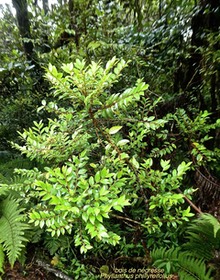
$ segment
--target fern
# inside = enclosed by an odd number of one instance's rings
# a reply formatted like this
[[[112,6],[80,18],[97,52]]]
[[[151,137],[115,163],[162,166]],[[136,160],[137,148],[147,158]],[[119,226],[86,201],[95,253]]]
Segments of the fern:
[[[11,266],[13,266],[15,261],[19,256],[24,246],[24,242],[28,241],[27,240],[24,236],[25,231],[29,228],[23,221],[24,216],[21,213],[21,209],[18,209],[18,206],[16,202],[17,201],[10,197],[8,197],[0,203],[1,212],[0,225],[0,243],[2,244],[3,248],[6,252]]]
[[[151,256],[155,266],[159,268],[163,268],[167,273],[178,273],[180,280],[212,280],[211,274],[212,270],[207,268],[204,260],[189,255],[185,252],[180,252],[180,248],[172,248],[168,250],[165,248],[160,249],[156,249],[151,252]]]
[[[204,167],[200,167],[196,169],[195,176],[196,185],[198,186],[199,190],[199,194],[201,202],[202,205],[208,203],[206,202],[210,199],[217,201],[220,199],[220,182]]]
[[[216,235],[220,233],[220,224],[218,220],[213,216],[211,214],[205,213],[207,214],[204,214],[200,217],[202,217],[199,221],[198,219],[198,224],[204,223],[208,223],[212,225],[213,226],[214,234],[214,238],[215,238],[218,236]]]
[[[28,159],[20,157],[17,157],[17,158],[9,160],[6,162],[0,164],[0,172],[2,175],[0,178],[0,179],[4,178],[10,180],[14,173],[14,169],[16,168],[25,169],[29,169],[34,167],[34,163],[32,162]]]
[[[220,224],[218,220],[213,216],[209,214],[202,214],[199,219],[194,220],[188,228],[186,232],[186,238],[189,240],[180,248],[174,248],[167,250],[165,248],[161,249],[157,249],[153,251],[151,255],[155,266],[165,269],[167,273],[173,272],[177,272],[181,279],[193,280],[197,279],[201,280],[212,279],[210,275],[212,271],[209,269],[207,270],[206,266],[205,261],[214,261],[218,257],[218,253],[220,249]]]
[[[49,251],[50,255],[54,255],[61,247],[61,245],[60,238],[53,238],[49,237],[45,240],[44,244],[47,250]]]
[[[201,257],[207,260],[211,260],[211,259],[215,258],[215,254],[216,250],[220,250],[220,224],[217,219],[213,216],[209,214],[202,214],[199,219],[196,220],[192,222],[188,229],[186,233],[187,235],[188,241],[183,247],[184,249],[189,251],[194,255]]]
[[[0,176],[0,196],[3,196],[7,194],[9,190],[8,191],[8,186],[5,182],[4,184],[3,182],[4,179],[1,178],[1,173]]]
[[[4,273],[3,266],[5,258],[5,255],[3,249],[3,247],[0,243],[0,273]]]
[[[1,173],[0,174],[0,183],[4,183],[3,184],[8,182],[5,176]]]
[[[45,248],[49,251],[50,255],[55,255],[60,248],[62,248],[62,251],[67,251],[71,250],[71,243],[69,239],[65,236],[60,236],[59,238],[53,237],[50,236],[52,235],[48,235],[44,238],[44,242]]]

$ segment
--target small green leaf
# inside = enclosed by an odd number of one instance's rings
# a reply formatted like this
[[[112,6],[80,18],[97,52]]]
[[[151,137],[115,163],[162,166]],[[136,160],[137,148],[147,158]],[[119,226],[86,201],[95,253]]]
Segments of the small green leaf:
[[[109,189],[108,191],[104,185],[100,190],[99,192],[100,196],[104,196],[108,194],[109,193]]]
[[[122,126],[114,126],[109,129],[109,134],[114,135],[112,134],[116,134],[120,129],[121,131]]]
[[[90,166],[95,169],[97,166],[96,164],[92,163],[90,163]]]
[[[41,220],[39,225],[41,229],[42,228],[44,227],[44,220]]]
[[[71,73],[71,72],[73,69],[73,63],[72,62],[68,64],[63,64],[61,68],[67,73]]]
[[[89,219],[92,224],[96,223],[95,222],[95,216],[89,216]]]
[[[93,186],[94,184],[94,178],[91,176],[90,175],[89,182],[90,186]]]
[[[103,221],[103,217],[99,214],[100,215],[96,215],[98,216],[96,217],[98,221],[102,223]]]
[[[120,205],[117,205],[113,206],[114,209],[118,211],[123,212],[123,210],[121,206]]]
[[[170,273],[171,267],[171,263],[168,261],[166,264],[166,269],[168,273]]]
[[[50,220],[46,220],[46,225],[48,228],[52,225],[51,224]]]
[[[46,100],[42,100],[42,102],[41,102],[43,106],[46,106]]]
[[[93,210],[96,216],[99,215],[100,211],[100,209],[98,208],[94,208],[94,210]]]
[[[139,169],[140,166],[138,162],[135,158],[134,155],[131,160],[131,162],[137,170],[138,169]]]
[[[75,214],[79,214],[79,212],[80,212],[78,207],[72,207],[71,210],[71,212]]]
[[[88,217],[87,212],[83,212],[82,214],[82,218],[86,223],[88,219]]]
[[[99,183],[100,179],[100,172],[98,171],[95,175],[95,182],[98,183]]]
[[[123,139],[119,141],[118,141],[117,145],[119,146],[123,146],[130,142],[128,139]]]
[[[170,167],[170,160],[165,160],[161,159],[160,164],[163,170],[164,171],[168,170]]]

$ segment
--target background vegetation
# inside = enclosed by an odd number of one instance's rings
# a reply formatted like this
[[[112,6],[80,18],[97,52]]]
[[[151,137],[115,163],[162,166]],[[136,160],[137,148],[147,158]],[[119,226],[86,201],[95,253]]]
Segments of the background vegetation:
[[[25,272],[32,250],[34,262],[63,279],[104,279],[115,276],[119,268],[118,277],[139,277],[131,269],[161,269],[161,273],[181,279],[219,279],[220,234],[219,213],[220,183],[220,62],[220,4],[214,0],[189,1],[151,0],[91,0],[59,0],[50,6],[48,1],[11,0],[12,5],[1,5],[0,69],[0,271],[4,280],[8,262],[12,267],[19,262]]]

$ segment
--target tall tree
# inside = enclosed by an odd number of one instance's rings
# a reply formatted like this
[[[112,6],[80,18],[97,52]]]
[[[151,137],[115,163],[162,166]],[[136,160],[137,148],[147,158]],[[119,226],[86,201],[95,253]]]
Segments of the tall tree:
[[[48,0],[43,0],[43,8],[46,15],[49,11],[49,4]]]
[[[207,82],[202,74],[204,71],[204,54],[210,46],[210,42],[209,39],[212,34],[212,40],[217,40],[211,42],[213,50],[212,51],[214,52],[218,50],[220,46],[218,39],[216,39],[220,25],[220,5],[219,1],[211,0],[201,0],[199,4],[199,11],[194,14],[191,25],[192,29],[191,50],[191,55],[188,61],[188,69],[186,73],[185,90],[192,93],[196,96],[197,101],[199,101],[201,110],[207,109],[207,104],[205,104],[205,97],[203,93],[203,88],[204,82]],[[205,70],[209,77],[208,83],[210,83],[209,90],[211,104],[210,108],[214,114],[216,114],[218,105],[217,93],[219,89],[219,68],[213,60],[212,65],[205,65],[206,69]],[[209,66],[211,66],[212,70],[211,72]]]
[[[27,59],[33,62],[34,62],[34,55],[33,48],[33,44],[31,40],[30,26],[30,22],[28,16],[28,9],[27,0],[12,0],[13,6],[15,7],[16,11],[16,15],[19,31],[21,36],[24,49]]]

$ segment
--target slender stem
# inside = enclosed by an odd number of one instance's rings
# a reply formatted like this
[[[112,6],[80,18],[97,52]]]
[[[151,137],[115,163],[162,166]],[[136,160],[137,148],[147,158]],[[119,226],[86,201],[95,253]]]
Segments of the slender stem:
[[[116,218],[119,219],[128,221],[136,224],[141,225],[141,223],[135,220],[122,216],[114,214],[111,214],[111,216]]]
[[[184,198],[188,203],[198,214],[202,214],[203,212],[190,200],[187,196],[183,194],[181,190],[178,188],[177,191],[181,194],[182,194]]]

